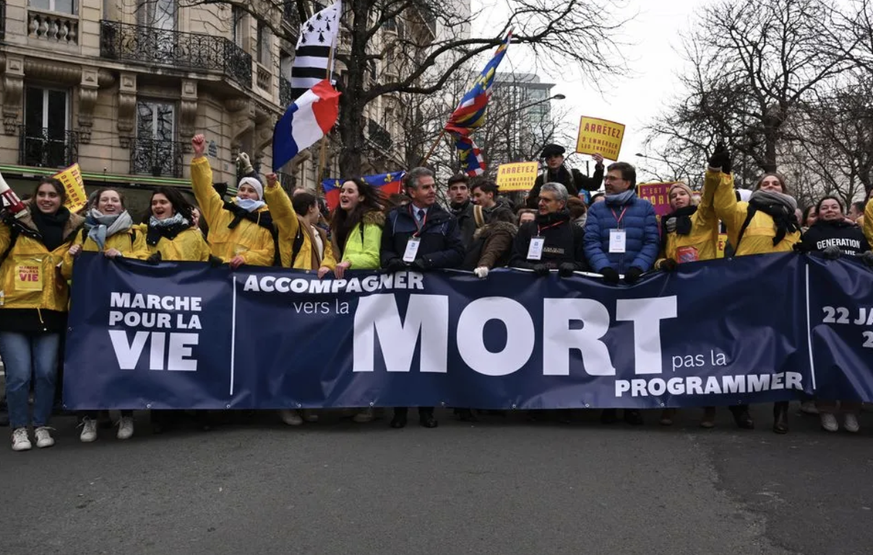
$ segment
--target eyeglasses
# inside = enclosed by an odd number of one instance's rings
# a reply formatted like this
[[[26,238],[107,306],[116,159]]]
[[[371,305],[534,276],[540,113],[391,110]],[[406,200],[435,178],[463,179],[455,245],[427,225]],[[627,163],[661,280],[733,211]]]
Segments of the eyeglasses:
[[[608,175],[604,177],[604,182],[608,182],[625,181],[622,177],[611,176]]]

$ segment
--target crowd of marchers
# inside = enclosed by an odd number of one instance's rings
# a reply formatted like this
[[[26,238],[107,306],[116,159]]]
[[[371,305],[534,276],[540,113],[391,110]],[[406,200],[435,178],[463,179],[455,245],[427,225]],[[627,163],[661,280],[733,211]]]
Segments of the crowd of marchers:
[[[692,191],[685,183],[675,183],[669,190],[670,213],[658,219],[651,203],[637,196],[635,167],[621,161],[604,168],[602,157],[595,154],[596,168],[592,177],[564,166],[564,148],[550,144],[543,150],[544,170],[518,210],[492,181],[457,175],[448,180],[449,206],[438,204],[435,174],[425,167],[412,168],[404,178],[404,194],[386,198],[360,177],[343,180],[338,207],[328,214],[321,199],[303,189],[287,194],[273,173],[261,179],[243,154],[236,196],[229,200],[214,185],[202,134],[192,140],[191,182],[196,205],[174,188],[155,189],[144,223],[134,223],[120,190],[104,188],[93,193],[85,210],[73,215],[64,207],[65,189],[56,179],[43,179],[21,213],[4,213],[1,228],[0,355],[5,366],[6,401],[14,451],[54,445],[49,423],[59,388],[59,355],[64,338],[72,268],[83,251],[101,252],[108,258],[127,257],[157,264],[163,261],[196,261],[228,266],[276,266],[317,272],[319,278],[332,274],[341,280],[347,270],[428,271],[447,268],[464,269],[485,280],[493,267],[525,268],[540,277],[556,272],[563,279],[578,271],[598,272],[606,284],[635,284],[646,271],[673,271],[679,264],[715,259],[721,229],[728,235],[728,256],[818,250],[826,257],[855,256],[872,266],[873,203],[854,203],[847,212],[839,197],[827,196],[801,213],[784,177],[776,172],[762,175],[751,191],[734,189],[730,154],[720,145],[708,160],[702,191]],[[819,413],[824,430],[857,432],[860,403],[823,399],[804,402],[802,410]],[[178,411],[150,411],[151,428],[157,433],[175,427],[181,416]],[[82,443],[96,440],[101,412],[79,413]],[[280,419],[291,427],[317,420],[318,411],[280,410]],[[134,413],[122,410],[116,423],[118,440],[134,435]],[[773,432],[788,432],[788,402],[773,406]],[[746,405],[729,407],[738,428],[755,427]],[[428,429],[438,425],[433,408],[419,408],[419,423]],[[408,409],[398,406],[389,420],[394,429],[407,425]],[[644,424],[641,411],[625,408],[621,418],[631,425]],[[373,408],[355,410],[354,422],[365,423],[375,419]],[[714,427],[715,407],[706,407],[699,425]],[[477,419],[473,407],[454,409],[461,420]],[[617,410],[603,410],[601,420],[607,424],[619,420]],[[671,425],[675,410],[667,408],[660,413],[660,424]]]

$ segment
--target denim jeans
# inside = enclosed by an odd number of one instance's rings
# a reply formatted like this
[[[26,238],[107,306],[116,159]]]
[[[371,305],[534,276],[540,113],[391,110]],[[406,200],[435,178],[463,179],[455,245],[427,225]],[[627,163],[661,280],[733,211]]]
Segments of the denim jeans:
[[[28,400],[32,375],[34,387],[33,427],[45,426],[51,414],[54,400],[60,337],[60,333],[30,333],[0,332],[0,351],[5,367],[7,401],[11,429],[27,426],[30,422],[28,412]]]

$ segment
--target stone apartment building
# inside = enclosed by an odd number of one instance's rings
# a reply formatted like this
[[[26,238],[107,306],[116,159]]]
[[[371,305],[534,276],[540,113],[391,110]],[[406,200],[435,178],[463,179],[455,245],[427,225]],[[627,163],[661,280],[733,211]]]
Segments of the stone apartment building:
[[[288,80],[295,45],[286,39],[296,36],[300,24],[295,2],[286,2],[282,10],[272,1],[274,13],[257,17],[224,3],[182,7],[178,0],[0,0],[0,79],[3,119],[0,135],[0,171],[18,194],[29,194],[38,180],[78,161],[89,191],[105,185],[124,188],[135,217],[143,213],[152,188],[162,185],[189,188],[190,140],[195,133],[205,132],[216,181],[235,186],[235,159],[240,151],[248,152],[264,172],[271,166],[271,143],[274,124],[292,101]],[[390,97],[373,104],[365,132],[373,149],[372,171],[395,171],[404,158],[395,135],[403,130],[391,118]],[[315,150],[284,167],[283,184],[315,188],[318,154]],[[329,151],[327,174],[335,174],[336,143]],[[281,22],[283,39],[271,31],[266,21]],[[313,11],[325,6],[313,1]],[[377,70],[390,71],[389,63],[373,71]]]

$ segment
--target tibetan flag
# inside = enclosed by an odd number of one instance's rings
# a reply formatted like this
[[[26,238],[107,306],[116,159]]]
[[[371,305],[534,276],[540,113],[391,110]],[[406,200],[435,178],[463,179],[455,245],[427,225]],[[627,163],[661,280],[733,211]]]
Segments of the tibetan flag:
[[[461,171],[470,176],[482,175],[484,173],[486,166],[484,159],[478,146],[474,143],[470,137],[457,133],[453,133],[461,164]]]
[[[450,117],[445,127],[447,131],[465,134],[469,134],[470,130],[478,128],[484,125],[487,105],[491,95],[491,90],[497,69],[505,54],[511,40],[512,33],[510,31],[491,59],[477,78],[472,87],[464,96],[456,109]]]
[[[278,171],[301,151],[313,145],[330,131],[338,118],[339,94],[326,78],[306,92],[291,105],[275,126],[273,140],[273,170]]]
[[[383,196],[387,199],[393,194],[398,194],[401,192],[402,182],[405,172],[388,173],[366,176],[362,177],[366,182],[379,190]],[[325,199],[329,210],[333,211],[339,204],[340,191],[342,184],[342,180],[336,179],[326,179],[322,181],[322,187],[325,194]]]

